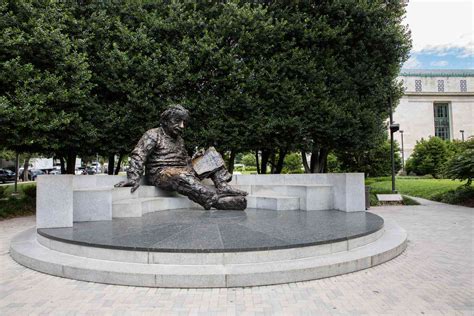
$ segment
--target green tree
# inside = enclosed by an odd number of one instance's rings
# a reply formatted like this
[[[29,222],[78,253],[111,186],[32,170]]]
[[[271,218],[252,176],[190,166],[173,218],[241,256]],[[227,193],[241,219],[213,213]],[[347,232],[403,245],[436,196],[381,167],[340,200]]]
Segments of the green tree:
[[[0,149],[0,159],[9,160],[15,160],[16,156],[15,152],[10,150],[4,149]]]
[[[470,186],[474,177],[474,137],[472,137],[465,142],[461,143],[459,147],[459,151],[452,156],[447,162],[445,168],[445,175],[453,180],[457,179],[461,181],[467,180],[466,186]]]
[[[337,165],[339,172],[364,172],[366,177],[378,177],[391,175],[392,166],[391,164],[390,141],[386,139],[386,133],[383,138],[372,148],[362,151],[338,151],[336,152],[338,164]],[[397,173],[401,168],[401,164],[400,149],[397,142],[395,142],[394,154],[395,162],[395,172]]]
[[[279,17],[288,21],[288,36],[301,53],[304,71],[294,76],[299,82],[299,86],[304,88],[304,93],[298,93],[302,98],[301,107],[291,108],[291,117],[299,123],[296,141],[303,153],[302,157],[306,172],[325,172],[329,152],[334,149],[340,150],[363,151],[369,148],[371,143],[378,139],[385,129],[384,122],[388,116],[388,102],[391,97],[395,102],[401,95],[402,91],[396,80],[401,64],[407,59],[410,46],[409,31],[400,24],[405,13],[404,4],[400,1],[383,2],[379,1],[364,2],[358,1],[300,2],[292,4],[277,3],[273,4]],[[306,161],[306,153],[311,153],[311,161]]]
[[[93,123],[94,107],[89,101],[92,87],[90,70],[86,54],[82,52],[82,42],[70,34],[68,26],[77,22],[70,13],[68,7],[61,3],[31,2],[27,1],[23,2],[10,1],[0,3],[1,16],[0,25],[2,32],[0,39],[0,83],[2,90],[0,97],[0,145],[19,152],[35,152],[52,155],[59,155],[67,158],[68,173],[73,173],[76,155],[85,152],[94,141],[97,135],[96,128]]]
[[[76,30],[76,35],[84,39],[91,69],[94,74],[92,81],[94,85],[92,92],[99,111],[97,121],[100,130],[96,150],[103,155],[109,158],[109,174],[118,172],[123,157],[132,150],[137,141],[146,130],[158,126],[160,113],[171,101],[177,99],[173,88],[177,85],[172,81],[176,78],[183,78],[187,73],[187,57],[181,53],[183,36],[179,36],[179,8],[172,4],[153,3],[92,2],[84,5],[76,5],[74,13],[80,22]],[[119,157],[117,167],[114,172],[114,155]]]
[[[447,148],[447,143],[438,137],[430,137],[428,140],[422,139],[416,143],[412,154],[407,163],[407,172],[413,172],[419,175],[424,175],[429,174],[436,178],[442,175],[443,168],[450,154]]]
[[[255,147],[251,144],[255,139],[250,139],[252,131],[252,116],[258,105],[252,95],[253,86],[257,81],[255,74],[255,62],[262,58],[262,49],[268,41],[265,37],[272,27],[272,22],[261,5],[231,1],[216,4],[202,2],[186,6],[180,16],[186,21],[192,21],[190,25],[186,25],[188,44],[183,47],[189,57],[189,71],[183,91],[186,103],[192,112],[192,120],[187,137],[191,144],[205,147],[211,145],[215,146],[221,153],[228,153],[228,166],[231,171],[236,152],[244,152]]]
[[[6,91],[0,97],[0,113],[7,124],[2,124],[1,139],[13,149],[67,157],[71,168],[76,154],[88,155],[98,153],[108,158],[113,168],[113,155],[121,157],[130,151],[145,130],[157,126],[160,113],[168,103],[182,103],[190,109],[193,120],[185,137],[190,151],[196,146],[214,145],[227,159],[230,170],[237,152],[253,152],[259,172],[281,173],[288,153],[301,151],[306,172],[325,172],[327,155],[331,150],[366,151],[384,129],[389,95],[396,101],[401,89],[393,82],[409,48],[409,35],[400,23],[405,10],[400,1],[389,2],[348,0],[331,2],[248,2],[244,1],[208,2],[103,2],[83,1],[68,4],[31,2],[2,4],[2,35],[0,80]],[[307,153],[311,153],[311,161],[306,161]]]

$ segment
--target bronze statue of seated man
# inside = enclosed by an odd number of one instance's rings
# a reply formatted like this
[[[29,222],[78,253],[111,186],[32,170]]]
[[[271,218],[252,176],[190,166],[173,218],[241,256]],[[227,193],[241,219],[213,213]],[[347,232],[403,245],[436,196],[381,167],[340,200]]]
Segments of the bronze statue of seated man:
[[[138,187],[144,170],[146,178],[149,183],[167,191],[176,191],[202,206],[207,210],[214,208],[224,210],[244,210],[247,204],[246,197],[247,193],[227,185],[233,176],[225,168],[222,157],[211,147],[206,152],[200,151],[196,153],[190,158],[185,148],[183,139],[181,135],[189,118],[189,112],[180,105],[172,105],[161,114],[160,127],[149,130],[143,135],[130,155],[129,169],[127,171],[127,180],[114,185],[118,187],[131,187],[132,194]],[[207,177],[213,180],[215,188],[203,185],[200,181]]]

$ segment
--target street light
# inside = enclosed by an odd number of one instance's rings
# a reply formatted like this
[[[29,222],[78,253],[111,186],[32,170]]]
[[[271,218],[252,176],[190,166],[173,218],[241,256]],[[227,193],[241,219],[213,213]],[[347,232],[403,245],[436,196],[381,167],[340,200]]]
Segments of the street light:
[[[394,138],[393,134],[399,130],[399,124],[395,124],[393,121],[392,99],[390,95],[389,99],[389,103],[390,125],[389,124],[390,132],[390,138],[391,152],[392,178],[392,193],[397,193],[395,187],[395,169],[394,148]]]
[[[404,164],[404,140],[403,135],[404,131],[403,130],[399,130],[401,137],[401,145],[402,149],[401,147],[402,159],[402,170],[405,171]]]
[[[462,136],[462,140],[464,143],[464,130],[460,130],[460,132]]]
[[[17,150],[16,154],[15,165],[15,173],[16,171],[15,178],[14,191],[14,195],[18,195],[18,188],[19,170],[19,154]]]

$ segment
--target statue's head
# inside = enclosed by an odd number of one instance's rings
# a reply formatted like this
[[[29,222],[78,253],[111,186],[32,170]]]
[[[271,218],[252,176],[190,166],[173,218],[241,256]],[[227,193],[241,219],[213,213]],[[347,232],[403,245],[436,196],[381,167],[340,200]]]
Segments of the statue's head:
[[[180,136],[183,132],[186,125],[189,120],[189,111],[180,105],[171,105],[162,113],[160,119],[160,123],[165,132],[170,136],[174,138]]]

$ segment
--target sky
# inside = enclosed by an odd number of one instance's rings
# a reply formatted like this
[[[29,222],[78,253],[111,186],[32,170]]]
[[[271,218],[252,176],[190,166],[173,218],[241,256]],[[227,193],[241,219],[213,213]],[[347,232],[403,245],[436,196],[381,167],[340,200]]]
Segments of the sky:
[[[413,46],[411,51],[409,60],[403,66],[404,69],[474,69],[474,22],[473,20],[474,0],[409,0],[407,7],[407,14],[403,23],[408,25],[411,32]]]

